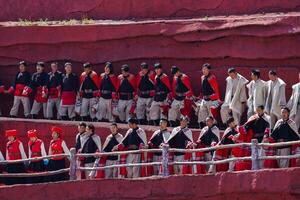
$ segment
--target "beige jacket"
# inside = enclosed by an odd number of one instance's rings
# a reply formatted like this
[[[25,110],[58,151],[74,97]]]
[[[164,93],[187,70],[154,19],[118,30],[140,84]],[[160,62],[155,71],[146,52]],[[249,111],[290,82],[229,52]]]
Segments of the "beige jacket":
[[[273,91],[271,91],[271,85],[272,81],[271,80],[267,82],[267,95],[265,107],[265,111],[269,114],[272,113],[276,115],[279,119],[281,116],[281,107],[285,106],[286,105],[286,101],[285,90],[286,84],[282,79],[278,78],[274,87]]]

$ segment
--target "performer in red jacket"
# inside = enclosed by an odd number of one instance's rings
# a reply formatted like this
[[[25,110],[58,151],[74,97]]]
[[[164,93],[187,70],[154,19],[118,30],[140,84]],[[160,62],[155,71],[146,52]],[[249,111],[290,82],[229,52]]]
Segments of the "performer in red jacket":
[[[83,63],[84,71],[81,75],[80,78],[80,95],[82,98],[82,103],[80,112],[80,116],[81,116],[83,121],[90,121],[88,120],[96,121],[96,113],[94,109],[98,102],[99,92],[99,79],[97,73],[93,71],[90,63]]]
[[[167,98],[169,94],[171,91],[171,87],[168,75],[166,75],[163,71],[162,66],[159,62],[154,65],[156,75],[154,81],[155,94],[152,101],[149,113],[149,117],[151,121],[150,121],[152,125],[159,125],[159,122],[161,118],[163,118],[167,119],[168,115],[169,103],[167,102]]]
[[[183,74],[178,67],[174,66],[171,68],[171,72],[174,76],[173,75],[172,88],[172,95],[173,101],[169,110],[168,117],[170,124],[170,126],[175,127],[181,115],[191,117],[191,111],[192,103],[191,99],[193,95],[190,79],[187,75]]]
[[[149,70],[148,64],[146,63],[141,63],[141,71],[138,73],[137,78],[137,96],[138,94],[137,100],[136,113],[139,124],[146,124],[149,120],[149,114],[150,108],[155,92],[154,84],[155,74],[153,71]]]
[[[218,117],[216,115],[216,109],[219,105],[220,99],[218,83],[215,75],[211,73],[211,65],[207,63],[205,63],[202,67],[202,72],[203,74],[201,78],[201,92],[199,97],[200,99],[198,107],[196,111],[196,115],[198,116],[198,122],[201,129],[205,126],[205,119],[209,116],[213,116],[214,118]]]
[[[6,160],[9,161],[24,159],[27,159],[27,157],[24,150],[23,144],[17,137],[18,133],[17,130],[7,130],[6,129],[5,134],[8,140],[6,147]],[[6,169],[7,167],[6,171],[9,173],[25,173],[25,165],[22,161],[17,163],[11,163],[7,164]],[[26,179],[24,178],[7,178],[4,182],[8,185],[15,184],[19,184],[26,183]]]
[[[110,121],[110,122],[114,121],[114,119],[112,113],[112,101],[115,101],[117,98],[117,92],[116,94],[117,88],[117,77],[115,76],[112,63],[108,62],[107,62],[104,69],[105,72],[100,75],[99,79],[99,83],[100,97],[97,107],[97,117],[98,121]]]
[[[264,112],[264,106],[258,106],[256,110],[256,114],[249,118],[247,122],[242,126],[240,126],[238,130],[239,133],[235,140],[236,143],[251,143],[252,138],[253,139],[257,139],[259,143],[263,140],[265,134],[269,131],[270,125],[270,117],[266,114]],[[234,157],[244,157],[251,156],[251,148],[249,147],[235,147],[237,148],[233,148],[232,153]],[[235,163],[235,171],[250,170],[251,168],[251,161],[239,161]],[[262,153],[261,151],[260,154]]]
[[[74,73],[72,73],[72,64],[70,63],[65,63],[65,74],[62,75],[61,92],[61,99],[60,108],[59,112],[62,119],[65,120],[71,119],[74,120],[76,116],[75,112],[75,108],[76,96],[78,92],[79,88],[79,80],[78,76]]]
[[[14,94],[14,98],[13,107],[12,107],[10,112],[10,116],[14,118],[18,116],[19,107],[20,103],[22,103],[25,117],[28,118],[30,117],[30,103],[29,94],[27,94],[23,93],[24,90],[26,86],[29,86],[31,79],[31,75],[27,70],[27,64],[24,60],[19,63],[19,72],[16,74],[13,85],[8,89],[7,93],[9,93]]]
[[[119,99],[118,106],[118,111],[119,119],[122,123],[123,122],[127,121],[133,114],[133,110],[134,98],[135,97],[137,88],[136,87],[136,77],[128,71],[130,71],[130,67],[126,64],[121,67],[122,72],[123,73],[118,76],[118,95]]]
[[[28,157],[31,158],[42,157],[47,156],[44,145],[43,141],[37,137],[37,131],[35,130],[30,130],[26,132],[29,139],[28,144]],[[34,172],[41,172],[45,170],[45,166],[43,158],[38,160],[36,160],[30,161],[30,163],[27,171],[31,173]],[[43,177],[30,177],[28,180],[28,182],[32,183],[36,183],[43,182]]]
[[[36,65],[36,73],[33,74],[31,80],[30,85],[24,88],[23,95],[30,94],[35,91],[35,96],[31,111],[31,118],[36,119],[38,115],[41,108],[43,108],[43,114],[44,118],[47,118],[47,112],[46,114],[47,105],[47,101],[48,89],[47,85],[48,79],[48,75],[44,70],[45,65],[44,62],[38,62]]]
[[[70,152],[65,142],[62,138],[62,134],[63,130],[61,128],[54,126],[51,128],[52,138],[53,138],[50,143],[49,150],[49,155],[69,154],[70,154]],[[66,167],[66,161],[65,157],[59,157],[53,157],[49,160],[48,169],[50,171],[54,171],[67,168]],[[54,182],[58,181],[62,181],[66,179],[66,173],[60,173],[60,174],[49,176],[49,181]]]

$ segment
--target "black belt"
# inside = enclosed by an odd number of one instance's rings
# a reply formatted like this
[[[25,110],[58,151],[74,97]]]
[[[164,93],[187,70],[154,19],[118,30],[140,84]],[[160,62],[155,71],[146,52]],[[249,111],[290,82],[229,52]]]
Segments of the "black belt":
[[[186,95],[186,93],[176,93],[176,96],[181,97],[185,97]]]
[[[112,92],[113,91],[105,90],[101,90],[101,94],[111,94]]]

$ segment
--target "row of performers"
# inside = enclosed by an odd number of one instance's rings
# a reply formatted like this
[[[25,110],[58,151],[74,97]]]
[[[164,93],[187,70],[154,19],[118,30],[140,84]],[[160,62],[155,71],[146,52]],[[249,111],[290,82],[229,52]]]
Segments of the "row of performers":
[[[256,109],[257,113],[251,117],[244,126],[237,126],[233,118],[231,118],[227,121],[228,127],[222,137],[212,117],[206,118],[206,125],[201,131],[198,140],[194,143],[192,131],[187,127],[188,123],[188,117],[181,117],[179,126],[173,129],[171,133],[167,129],[167,120],[162,119],[160,122],[160,129],[154,132],[148,143],[144,130],[138,126],[136,118],[130,118],[129,123],[129,129],[124,137],[118,132],[117,124],[113,123],[111,126],[111,133],[106,139],[102,148],[100,137],[95,134],[95,129],[93,125],[87,125],[83,122],[79,124],[78,128],[79,132],[76,137],[76,149],[78,153],[85,153],[106,152],[143,149],[145,148],[156,149],[161,148],[163,144],[167,144],[172,148],[180,149],[195,148],[202,148],[220,145],[225,145],[237,143],[249,143],[253,139],[257,139],[259,143],[263,142],[268,143],[295,141],[299,140],[300,138],[296,128],[295,122],[289,118],[289,109],[284,107],[281,111],[282,119],[278,120],[272,132],[270,132],[270,117],[264,113],[263,105]],[[181,162],[186,161],[202,161],[221,160],[232,157],[240,157],[251,156],[251,149],[248,147],[235,147],[231,149],[221,149],[214,151],[205,152],[187,153],[178,152],[170,153],[170,162],[173,161]],[[149,167],[131,167],[111,168],[97,171],[89,170],[77,174],[77,179],[94,177],[99,178],[112,178],[123,177],[132,178],[144,176],[158,175],[162,173],[161,165],[156,165]],[[103,166],[128,163],[153,162],[161,161],[162,157],[162,153],[136,153],[127,155],[115,156],[104,156],[99,159],[93,157],[79,158],[79,165],[86,167]],[[208,165],[174,165],[169,167],[170,174],[203,174],[213,172],[251,170],[251,161],[237,161],[226,164]],[[5,132],[8,137],[6,160],[13,160],[26,158],[23,148],[22,143],[17,139],[15,130],[9,130]],[[57,127],[52,127],[52,134],[53,139],[50,144],[49,155],[65,153],[69,155],[69,151],[61,137],[63,131]],[[292,155],[300,153],[298,145],[293,145],[274,148],[266,147],[260,147],[259,152],[260,156],[283,155]],[[29,150],[29,157],[37,157],[46,155],[44,148],[43,142],[38,138],[35,129],[28,132],[30,140],[28,144]],[[292,167],[297,165],[297,160],[293,159],[279,159],[277,160],[265,160],[260,162],[260,168],[278,168]],[[64,158],[55,158],[50,159],[47,169],[51,171],[61,169],[66,167]],[[30,173],[45,170],[45,160],[30,162],[28,169]],[[9,164],[7,167],[7,173],[25,172],[25,168],[23,163]],[[62,180],[66,177],[59,175],[54,175],[46,179],[50,181]]]
[[[65,120],[70,119],[75,119],[76,113],[80,115],[83,121],[113,121],[117,119],[125,123],[133,114],[137,117],[139,124],[153,124],[158,125],[161,118],[167,118],[172,127],[179,124],[180,115],[191,117],[193,107],[202,129],[205,125],[205,119],[209,116],[216,118],[218,114],[217,109],[220,105],[220,113],[223,124],[232,116],[237,124],[241,125],[241,118],[247,104],[249,118],[254,114],[257,106],[263,105],[267,114],[271,116],[271,129],[275,126],[276,121],[281,118],[280,109],[285,106],[289,107],[291,111],[291,117],[300,127],[300,83],[293,85],[293,93],[290,100],[286,103],[285,89],[286,83],[278,77],[276,71],[271,70],[268,74],[270,80],[266,82],[262,80],[260,71],[256,69],[252,70],[250,82],[234,68],[229,68],[226,80],[226,91],[223,103],[221,100],[217,78],[212,72],[212,66],[207,63],[202,66],[201,87],[200,96],[196,98],[192,89],[190,78],[174,65],[171,70],[174,79],[170,82],[168,75],[164,73],[160,63],[154,64],[154,71],[151,71],[146,63],[142,63],[140,72],[136,75],[132,74],[128,65],[123,65],[121,69],[122,73],[118,77],[114,73],[114,69],[111,63],[107,62],[102,73],[99,77],[88,62],[83,65],[84,71],[79,78],[72,71],[72,63],[65,63],[65,74],[58,71],[57,63],[51,63],[51,72],[46,73],[44,69],[45,63],[37,62],[37,72],[31,76],[26,69],[27,63],[21,62],[19,66],[20,70],[16,75],[13,86],[9,90],[5,90],[4,86],[0,86],[0,92],[14,93],[14,103],[10,113],[12,117],[18,116],[19,104],[23,104],[25,116],[35,118],[43,106],[44,118],[54,119],[53,113],[54,105],[58,111],[58,118]],[[30,93],[35,93],[35,98],[31,110],[29,98]]]

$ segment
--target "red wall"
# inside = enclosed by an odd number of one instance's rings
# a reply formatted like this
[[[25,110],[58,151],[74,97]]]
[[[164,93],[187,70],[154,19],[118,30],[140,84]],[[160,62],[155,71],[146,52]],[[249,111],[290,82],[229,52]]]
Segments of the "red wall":
[[[83,0],[29,0],[25,1],[21,0],[0,0],[1,9],[0,16],[0,21],[17,21],[21,19],[37,20],[44,19],[52,20],[79,19],[86,17],[94,19],[130,19],[153,18],[193,17],[219,15],[246,14],[276,12],[299,11],[300,4],[300,0],[290,0],[282,2],[282,0],[213,0],[215,1],[207,0],[137,0]]]
[[[245,76],[249,79],[250,69],[256,67],[262,70],[264,79],[267,79],[267,71],[272,68],[278,69],[279,76],[287,82],[287,96],[291,94],[291,86],[297,82],[300,63],[300,17],[299,13],[287,13],[283,14],[268,14],[251,16],[227,17],[216,17],[207,19],[169,20],[144,21],[138,22],[98,23],[94,25],[50,26],[20,26],[10,25],[0,26],[0,66],[1,70],[0,77],[7,87],[10,85],[17,70],[16,63],[23,59],[32,64],[40,60],[48,63],[52,61],[60,61],[61,65],[66,61],[73,61],[75,70],[78,74],[82,69],[81,64],[87,61],[91,62],[98,73],[103,72],[103,63],[109,60],[115,64],[116,72],[120,72],[119,67],[125,63],[130,63],[133,72],[137,72],[139,63],[146,61],[151,65],[158,61],[162,62],[167,73],[172,65],[176,65],[191,77],[195,94],[199,95],[199,78],[201,74],[202,63],[209,62],[215,66],[214,72],[217,76],[220,84],[222,94],[224,94],[225,86],[226,71],[229,66],[235,66]],[[6,116],[12,103],[12,97],[1,95],[0,100]],[[33,64],[29,71],[34,71]]]
[[[168,178],[161,178],[129,180],[94,180],[66,182],[51,184],[44,184],[4,187],[0,188],[1,200],[24,199],[29,199],[33,200],[40,199],[54,200],[58,199],[71,200],[99,199],[104,200],[108,199],[129,200],[135,199],[154,200],[168,200],[172,199],[177,200],[245,200],[253,199],[260,200],[298,200],[300,197],[299,183],[300,185],[300,168],[293,168],[289,169],[267,170],[252,172],[226,173],[221,173],[214,175],[192,176],[175,176]]]

